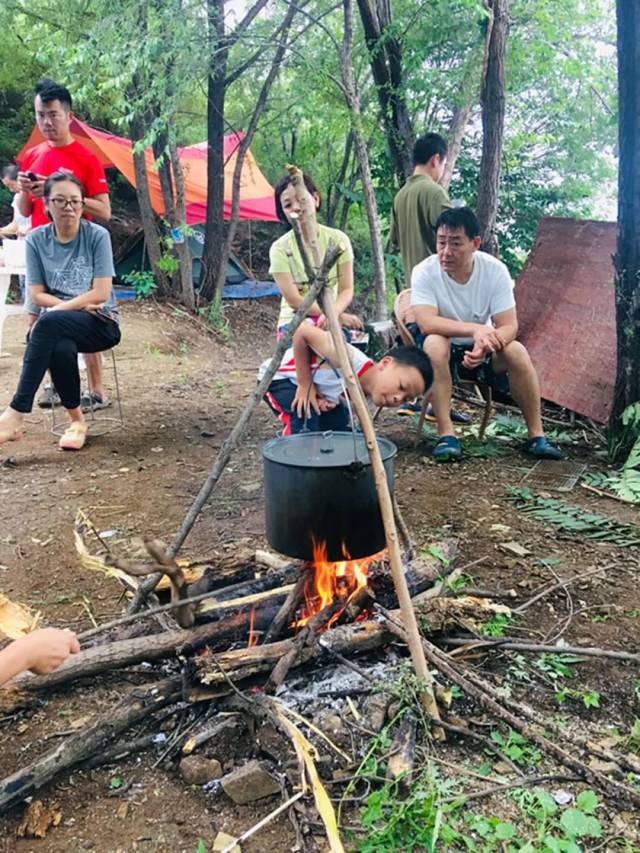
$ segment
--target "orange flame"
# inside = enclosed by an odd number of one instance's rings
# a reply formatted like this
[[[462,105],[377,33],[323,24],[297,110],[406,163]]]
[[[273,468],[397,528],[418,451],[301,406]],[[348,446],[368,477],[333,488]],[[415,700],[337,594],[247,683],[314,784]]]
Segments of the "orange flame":
[[[382,558],[384,551],[365,558],[352,560],[343,542],[343,553],[345,560],[331,563],[327,559],[327,542],[318,542],[313,539],[313,562],[307,570],[308,574],[304,592],[305,603],[301,617],[292,626],[298,628],[304,626],[313,615],[330,605],[335,601],[343,601],[343,606],[329,620],[326,627],[330,627],[340,616],[354,596],[367,584],[368,570],[371,563]]]
[[[254,605],[251,610],[250,617],[249,629],[248,642],[248,648],[252,648],[253,646],[257,645],[258,639],[258,632],[254,631],[256,605]]]

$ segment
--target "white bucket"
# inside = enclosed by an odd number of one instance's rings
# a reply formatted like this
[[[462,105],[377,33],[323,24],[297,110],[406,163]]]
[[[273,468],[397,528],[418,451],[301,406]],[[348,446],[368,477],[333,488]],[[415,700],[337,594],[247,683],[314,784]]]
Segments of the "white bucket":
[[[26,266],[26,244],[24,240],[4,239],[2,246],[2,255],[5,266],[15,268],[21,268]]]

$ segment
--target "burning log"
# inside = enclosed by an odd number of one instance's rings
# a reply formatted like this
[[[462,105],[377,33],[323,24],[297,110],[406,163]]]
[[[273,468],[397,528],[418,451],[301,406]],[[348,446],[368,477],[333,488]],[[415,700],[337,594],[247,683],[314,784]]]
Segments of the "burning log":
[[[282,656],[274,668],[264,688],[266,692],[272,693],[283,683],[290,668],[296,664],[300,657],[301,651],[314,643],[316,633],[324,628],[342,608],[342,602],[338,601],[333,602],[311,617],[307,623],[296,636],[287,652]]]
[[[236,592],[236,586],[221,589],[216,593],[218,600],[206,603],[204,614],[211,621],[188,630],[174,629],[147,636],[117,641],[84,650],[68,659],[58,670],[47,675],[37,676],[25,675],[15,681],[24,691],[35,692],[53,688],[73,680],[147,661],[160,660],[174,656],[180,648],[198,649],[205,645],[213,645],[235,638],[246,641],[249,632],[253,611],[253,630],[257,633],[268,629],[293,586],[267,587],[286,578],[293,577],[301,570],[293,565],[282,572],[276,572],[264,578],[241,584],[243,593],[248,589],[259,590],[234,598],[230,597]],[[450,564],[445,568],[440,559],[429,557],[416,560],[411,570],[412,593],[418,595],[433,584],[436,578],[451,570],[455,545],[452,541],[439,544],[439,551]],[[389,602],[389,578],[379,564],[368,582],[372,587],[376,600]],[[353,599],[346,604],[352,608],[353,615],[358,605],[358,599]],[[268,670],[277,661],[270,659]]]

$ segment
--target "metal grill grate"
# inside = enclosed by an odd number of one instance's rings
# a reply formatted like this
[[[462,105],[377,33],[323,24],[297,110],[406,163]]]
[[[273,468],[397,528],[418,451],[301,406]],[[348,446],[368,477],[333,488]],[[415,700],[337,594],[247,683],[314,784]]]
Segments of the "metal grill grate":
[[[521,483],[532,489],[553,490],[567,492],[572,490],[587,468],[585,463],[569,461],[539,460],[524,476]]]

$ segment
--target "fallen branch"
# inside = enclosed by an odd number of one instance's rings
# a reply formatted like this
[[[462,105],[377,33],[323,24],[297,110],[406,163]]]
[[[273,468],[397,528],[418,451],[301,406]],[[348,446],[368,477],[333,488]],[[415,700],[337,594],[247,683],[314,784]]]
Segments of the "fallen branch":
[[[25,767],[0,781],[0,812],[16,804],[53,779],[55,775],[92,756],[95,752],[108,746],[116,736],[148,715],[178,698],[181,693],[181,678],[171,678],[144,688],[137,688],[88,727],[71,736],[52,750]]]
[[[442,643],[448,646],[461,647],[461,651],[470,650],[489,650],[493,649],[539,653],[566,654],[590,657],[598,657],[632,662],[640,665],[640,654],[599,648],[562,645],[550,645],[520,642],[517,638],[507,637],[491,639],[470,638],[443,638]]]
[[[455,683],[468,695],[477,700],[482,707],[517,731],[547,754],[591,784],[612,797],[640,807],[640,794],[627,786],[609,778],[602,773],[589,767],[540,733],[532,725],[518,717],[490,696],[486,691],[475,684],[454,666],[444,653],[423,637],[422,643],[426,656],[430,663]],[[397,621],[393,614],[378,607],[389,630],[405,642],[408,638],[405,630]]]

